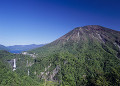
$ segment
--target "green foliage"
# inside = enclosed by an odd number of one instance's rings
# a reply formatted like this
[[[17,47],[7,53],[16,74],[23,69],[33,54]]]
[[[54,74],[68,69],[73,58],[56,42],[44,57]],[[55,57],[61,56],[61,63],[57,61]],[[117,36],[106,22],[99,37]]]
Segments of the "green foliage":
[[[6,51],[0,51],[0,86],[40,86],[40,83],[39,83],[31,78],[27,76],[23,75],[25,76],[20,76],[18,71],[18,73],[14,72],[16,71],[13,72],[10,67],[6,60],[13,59],[14,57],[14,55],[10,53],[9,53]]]

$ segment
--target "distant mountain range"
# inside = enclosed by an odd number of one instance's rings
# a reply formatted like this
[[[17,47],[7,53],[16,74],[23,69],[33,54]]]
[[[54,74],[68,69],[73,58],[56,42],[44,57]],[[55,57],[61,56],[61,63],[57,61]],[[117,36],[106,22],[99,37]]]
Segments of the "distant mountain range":
[[[30,45],[20,45],[8,46],[7,48],[9,52],[14,53],[21,53],[22,51],[26,51],[40,47],[44,46],[46,44],[42,44],[36,45],[37,44],[32,44]]]
[[[2,45],[0,45],[0,50],[8,50],[6,46]]]
[[[8,46],[0,45],[0,50],[4,50],[8,51],[12,53],[21,53],[22,51],[26,51],[40,47],[44,46],[46,44],[42,44],[36,45],[37,44],[32,44],[30,45],[18,45]]]

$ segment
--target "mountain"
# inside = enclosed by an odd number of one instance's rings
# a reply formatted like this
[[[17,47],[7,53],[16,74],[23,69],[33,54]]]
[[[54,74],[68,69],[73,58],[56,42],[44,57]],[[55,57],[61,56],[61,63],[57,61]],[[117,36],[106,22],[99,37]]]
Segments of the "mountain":
[[[30,68],[31,73],[30,77],[37,79],[40,81],[42,80],[43,84],[49,81],[57,82],[55,83],[58,84],[62,86],[108,86],[113,85],[117,86],[120,85],[120,32],[104,27],[97,25],[90,25],[82,27],[78,27],[69,32],[63,36],[52,42],[42,47],[34,49],[30,51],[27,52],[31,53],[35,53],[38,54],[37,57],[34,62],[35,62]]]
[[[44,46],[46,44],[35,45],[37,44],[33,44],[29,45],[19,45],[9,46],[7,47],[10,52],[13,53],[21,53],[23,51],[31,50],[32,49]]]
[[[0,45],[0,50],[8,50],[7,47],[3,46],[5,45]]]
[[[73,50],[74,48],[74,44],[78,50],[81,45],[82,46],[88,43],[90,43],[87,45],[97,42],[104,48],[104,45],[106,45],[112,48],[118,52],[120,50],[117,48],[120,48],[120,33],[119,31],[115,31],[111,29],[107,28],[97,25],[87,25],[89,26],[79,27],[78,27],[74,29],[68,33],[56,40],[49,44],[45,45],[45,46],[40,48],[34,49],[30,52],[36,52],[40,54],[40,56],[46,56],[46,54],[48,54],[52,52],[52,53],[56,52],[54,53],[61,51],[65,51],[67,49],[69,51]],[[71,50],[70,47],[73,47]],[[80,46],[79,47],[78,47],[76,46]]]

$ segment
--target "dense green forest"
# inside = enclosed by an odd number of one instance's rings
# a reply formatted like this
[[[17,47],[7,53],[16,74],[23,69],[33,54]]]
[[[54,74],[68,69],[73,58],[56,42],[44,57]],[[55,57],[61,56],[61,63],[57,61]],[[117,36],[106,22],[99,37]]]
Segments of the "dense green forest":
[[[17,56],[6,51],[0,51],[0,86],[40,86],[40,84],[31,78],[26,75],[22,76],[21,77],[19,71],[18,73],[14,71],[13,72],[10,66],[7,61],[8,60],[12,59]]]
[[[72,46],[70,44],[69,49],[70,47],[72,48],[67,51],[61,52],[54,54],[50,56],[37,58],[35,64],[32,66],[31,71],[33,71],[31,75],[33,78],[33,76],[37,78],[39,79],[37,80],[41,80],[41,77],[37,77],[41,74],[40,73],[44,71],[44,78],[45,79],[49,81],[49,80],[53,80],[49,77],[52,75],[54,69],[58,66],[59,66],[59,71],[55,76],[53,79],[58,83],[59,83],[64,86],[66,85],[69,86],[80,86],[78,85],[85,86],[103,86],[116,85],[116,86],[120,84],[120,63],[119,59],[115,56],[116,54],[116,52],[111,49],[105,48],[111,53],[106,52],[99,44],[90,45],[84,44],[86,45],[81,47],[85,47],[81,50],[79,50],[79,46],[77,50],[73,50],[73,47],[77,47],[77,46],[73,44]],[[51,63],[51,67],[49,68],[45,71],[45,67],[46,69]],[[46,74],[47,72],[51,72],[48,75]],[[65,46],[68,47],[68,46],[69,45]],[[36,74],[33,73],[36,72]]]
[[[34,59],[31,57],[26,55],[18,54],[14,54],[7,52],[9,51],[1,50],[0,53],[0,86],[45,86],[43,85],[48,86],[54,86],[54,85],[56,86],[56,82],[48,81],[44,82],[40,82],[40,79],[38,82],[38,80],[33,78],[33,77],[28,76],[28,68],[29,70],[31,65],[29,64],[33,64],[35,60],[36,59]],[[17,67],[15,71],[12,70],[12,65],[8,62],[11,61],[13,59],[17,59],[17,62],[16,60]],[[30,71],[32,72],[31,69]],[[28,64],[27,62],[28,60]]]

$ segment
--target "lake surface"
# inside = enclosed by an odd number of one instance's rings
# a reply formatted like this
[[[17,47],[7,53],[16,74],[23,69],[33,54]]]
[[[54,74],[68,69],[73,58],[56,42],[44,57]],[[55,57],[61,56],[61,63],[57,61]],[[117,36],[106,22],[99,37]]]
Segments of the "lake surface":
[[[18,54],[24,52],[21,50],[13,50],[8,52]]]

